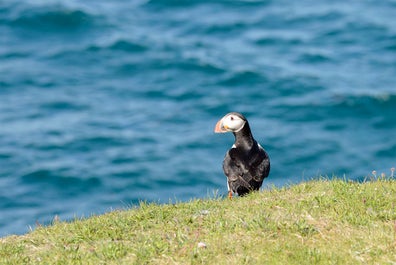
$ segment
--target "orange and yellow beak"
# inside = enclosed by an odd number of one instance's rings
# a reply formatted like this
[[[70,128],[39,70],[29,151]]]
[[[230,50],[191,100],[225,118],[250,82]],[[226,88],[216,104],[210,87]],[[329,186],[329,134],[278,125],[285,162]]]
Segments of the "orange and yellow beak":
[[[228,132],[227,128],[224,124],[223,126],[223,119],[220,119],[216,124],[214,131],[216,133],[224,133]]]

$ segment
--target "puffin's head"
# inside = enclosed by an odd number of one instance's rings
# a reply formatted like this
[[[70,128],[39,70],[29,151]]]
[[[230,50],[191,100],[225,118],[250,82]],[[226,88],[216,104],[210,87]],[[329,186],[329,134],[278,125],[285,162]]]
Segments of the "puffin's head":
[[[232,112],[227,114],[217,122],[217,123],[214,130],[215,133],[238,132],[243,128],[247,121],[245,117],[241,114],[236,112]]]

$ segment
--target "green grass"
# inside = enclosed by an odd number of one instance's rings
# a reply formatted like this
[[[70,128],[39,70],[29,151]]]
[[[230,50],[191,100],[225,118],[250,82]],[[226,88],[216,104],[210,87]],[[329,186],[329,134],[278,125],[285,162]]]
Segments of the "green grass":
[[[0,264],[7,264],[396,264],[396,181],[383,179],[364,183],[357,183],[334,179],[311,181],[281,189],[275,188],[231,200],[219,198],[164,205],[142,203],[139,208],[123,211],[115,211],[104,215],[68,222],[58,222],[46,227],[40,227],[28,234],[20,236],[11,236],[0,239]],[[198,247],[199,242],[205,243],[206,247]]]

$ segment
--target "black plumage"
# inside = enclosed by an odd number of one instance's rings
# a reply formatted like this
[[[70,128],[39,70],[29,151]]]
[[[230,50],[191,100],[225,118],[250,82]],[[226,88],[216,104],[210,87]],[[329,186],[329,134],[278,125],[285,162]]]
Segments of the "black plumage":
[[[232,193],[237,193],[240,197],[252,191],[257,190],[261,187],[263,180],[269,175],[270,167],[270,162],[269,157],[265,150],[261,147],[253,137],[247,119],[240,113],[233,112],[224,116],[216,125],[215,132],[221,133],[228,132],[232,132],[236,138],[233,146],[226,154],[223,163],[223,168],[224,172],[227,177],[228,189],[230,198],[232,197]]]

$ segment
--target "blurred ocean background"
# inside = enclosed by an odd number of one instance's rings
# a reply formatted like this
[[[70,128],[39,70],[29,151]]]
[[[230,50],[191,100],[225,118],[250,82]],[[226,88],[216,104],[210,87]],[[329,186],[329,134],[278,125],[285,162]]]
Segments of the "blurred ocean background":
[[[0,236],[25,233],[39,224],[49,224],[56,215],[63,221],[135,206],[142,200],[163,203],[226,195],[226,180],[221,166],[224,155],[233,142],[233,134],[219,135],[213,133],[215,122],[229,111],[242,112],[249,120],[254,136],[270,154],[272,165],[270,176],[264,182],[263,189],[295,183],[323,176],[361,180],[372,176],[372,170],[390,175],[390,168],[396,166],[396,0],[372,1],[283,1],[203,0],[179,1],[171,0],[135,1],[113,0],[84,1],[72,0],[25,1],[1,0],[0,5]]]

